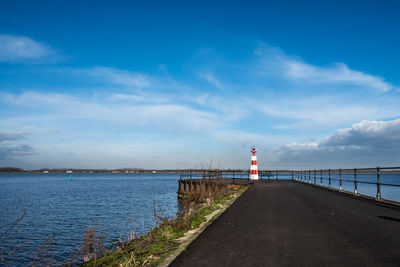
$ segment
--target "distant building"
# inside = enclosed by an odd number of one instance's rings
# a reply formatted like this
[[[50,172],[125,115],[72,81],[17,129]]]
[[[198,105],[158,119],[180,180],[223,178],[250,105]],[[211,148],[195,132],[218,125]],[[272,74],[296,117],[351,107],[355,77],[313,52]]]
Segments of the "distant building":
[[[156,173],[158,172],[154,170],[153,172],[152,170],[152,173]]]
[[[120,171],[112,171],[112,173],[120,173]]]
[[[73,171],[69,170],[67,170],[66,173],[73,173]]]
[[[49,173],[49,171],[45,170],[47,171],[43,171],[43,173]]]

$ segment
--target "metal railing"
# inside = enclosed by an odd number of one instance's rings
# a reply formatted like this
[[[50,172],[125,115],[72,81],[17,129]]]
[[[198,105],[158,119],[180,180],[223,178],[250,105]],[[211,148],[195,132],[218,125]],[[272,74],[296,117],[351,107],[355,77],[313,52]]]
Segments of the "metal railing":
[[[233,179],[250,179],[250,170],[182,170],[178,173],[180,174],[180,179],[210,179],[214,178]],[[275,171],[269,170],[260,170],[258,173],[261,180],[269,179],[267,180],[276,179],[274,180],[282,179],[282,175],[286,175],[291,171],[273,170]]]
[[[250,171],[248,170],[184,170],[180,171],[180,180],[193,179],[223,179],[233,184],[245,184],[249,183]]]
[[[359,193],[359,186],[365,184],[376,186],[376,190],[375,199],[382,199],[382,186],[400,187],[400,179],[398,179],[398,183],[388,182],[382,182],[382,175],[396,175],[400,177],[400,167],[376,167],[374,168],[365,168],[343,169],[306,170],[292,171],[292,180],[323,186],[330,188],[333,188],[332,182],[336,182],[339,191],[344,191],[343,183],[349,183],[353,185],[353,194],[358,195]]]
[[[349,191],[356,195],[359,195],[359,187],[365,185],[375,185],[375,192],[370,192],[371,196],[375,195],[375,199],[382,199],[382,186],[395,188],[400,186],[400,167],[375,167],[373,168],[336,169],[302,170],[259,170],[259,176],[260,180],[290,180],[317,185],[342,191]],[[184,170],[180,172],[180,179],[207,179],[218,178],[225,179],[234,184],[238,183],[242,184],[249,183],[250,170]],[[391,180],[386,178],[391,176]],[[371,186],[367,189],[371,191]]]

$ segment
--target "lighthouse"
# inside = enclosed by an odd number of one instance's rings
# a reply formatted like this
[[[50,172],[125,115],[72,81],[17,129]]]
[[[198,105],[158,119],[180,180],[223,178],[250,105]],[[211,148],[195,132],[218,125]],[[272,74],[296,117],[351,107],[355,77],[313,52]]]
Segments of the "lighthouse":
[[[259,180],[258,171],[257,162],[257,158],[255,154],[256,154],[257,150],[255,146],[252,146],[250,151],[252,154],[251,159],[250,176],[250,180]]]

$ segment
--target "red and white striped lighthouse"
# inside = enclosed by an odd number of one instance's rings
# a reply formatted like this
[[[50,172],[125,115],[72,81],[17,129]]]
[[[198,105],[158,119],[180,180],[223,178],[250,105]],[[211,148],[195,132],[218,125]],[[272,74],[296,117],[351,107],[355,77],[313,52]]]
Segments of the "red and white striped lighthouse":
[[[257,151],[256,147],[254,146],[252,146],[251,150],[250,150],[252,154],[251,159],[250,176],[250,180],[259,180],[258,171],[257,162],[257,158],[255,154]]]

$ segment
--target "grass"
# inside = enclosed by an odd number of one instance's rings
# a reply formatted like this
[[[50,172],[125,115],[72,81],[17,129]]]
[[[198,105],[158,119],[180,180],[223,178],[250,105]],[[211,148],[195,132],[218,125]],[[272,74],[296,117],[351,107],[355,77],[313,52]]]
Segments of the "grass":
[[[86,262],[80,265],[84,267],[95,266],[113,266],[117,267],[130,266],[156,266],[163,261],[180,246],[182,242],[178,239],[184,236],[184,234],[190,230],[198,228],[206,219],[206,217],[237,197],[241,193],[247,188],[229,188],[225,185],[223,186],[216,181],[210,181],[210,184],[202,191],[193,192],[185,196],[181,201],[181,207],[177,218],[170,220],[157,216],[158,226],[153,229],[146,235],[132,239],[115,250],[107,252],[103,257]]]

